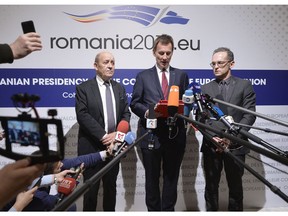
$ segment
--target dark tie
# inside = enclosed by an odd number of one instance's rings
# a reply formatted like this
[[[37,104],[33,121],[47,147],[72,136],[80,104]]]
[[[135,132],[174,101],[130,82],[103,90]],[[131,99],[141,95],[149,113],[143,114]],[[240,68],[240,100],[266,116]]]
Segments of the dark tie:
[[[226,80],[222,80],[220,83],[220,87],[221,95],[223,96],[223,100],[226,101],[227,93],[227,83],[224,81]]]
[[[163,69],[162,72],[162,90],[164,97],[165,100],[169,99],[168,98],[168,83],[165,72],[166,70],[167,69]]]
[[[226,101],[227,99],[227,86],[228,88],[226,81],[222,80],[221,82],[220,80],[220,93],[222,97],[220,100]],[[219,104],[219,107],[225,115],[226,114],[228,113],[227,108],[228,107],[222,104]]]
[[[104,83],[106,87],[106,107],[107,111],[108,125],[108,133],[114,132],[115,130],[115,121],[113,108],[112,97],[111,91],[109,86],[110,86],[109,82],[106,82]]]

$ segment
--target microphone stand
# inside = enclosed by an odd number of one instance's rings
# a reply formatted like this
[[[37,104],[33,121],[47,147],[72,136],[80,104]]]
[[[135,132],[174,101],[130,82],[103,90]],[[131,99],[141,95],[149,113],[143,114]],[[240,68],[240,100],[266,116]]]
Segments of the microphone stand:
[[[280,149],[262,140],[261,139],[261,143],[260,144],[264,145],[264,146],[272,151],[273,151],[278,154],[281,155],[282,155],[288,158],[288,153],[287,151],[283,151]],[[264,129],[257,127],[243,124],[234,122],[230,124],[243,127],[247,127],[260,130],[267,132],[270,132],[281,135],[284,135],[288,136],[288,134],[283,132],[275,131],[271,130],[266,128],[267,129]],[[262,143],[265,142],[264,144]]]
[[[196,126],[201,128],[206,129],[213,132],[217,134],[221,137],[224,137],[240,144],[245,146],[250,149],[272,159],[281,163],[288,166],[288,159],[284,157],[280,157],[280,156],[273,153],[272,152],[254,145],[250,143],[249,142],[234,136],[225,132],[211,127],[207,125],[197,121],[190,119],[187,117],[177,113],[176,112],[175,117],[179,117],[191,123],[196,127]]]
[[[221,137],[225,137],[229,139],[235,141],[236,139],[239,144],[240,142],[238,141],[242,140],[241,144],[252,147],[253,145],[252,145],[248,142],[237,137],[231,136],[233,135],[228,134],[204,124],[190,119],[180,114],[175,114],[175,116],[182,118],[187,121],[191,123],[206,137],[216,146],[221,148],[226,155],[230,157],[234,160],[238,162],[240,164],[252,174],[267,186],[276,194],[288,203],[288,198],[279,188],[272,184],[268,181],[262,176],[242,161],[234,155],[232,154],[228,148],[225,148],[218,143],[218,142],[214,141],[212,135],[211,135],[203,130],[204,129],[208,129],[206,130],[212,131],[217,134]],[[267,152],[267,154],[271,154],[271,152]],[[285,159],[286,161],[286,166],[288,160]],[[251,149],[255,151],[253,148],[251,148]],[[284,164],[284,159],[283,161]]]
[[[243,129],[241,127],[236,129],[235,127],[234,129],[232,122],[231,124],[225,121],[226,122],[223,122],[226,126],[230,128],[231,132],[237,135],[237,133],[241,133],[240,134],[255,142],[278,154],[279,155],[286,157],[288,157],[287,153],[275,147],[267,142]],[[206,102],[205,101],[205,106],[209,109],[216,118],[218,118],[218,113],[211,107],[210,103]],[[246,109],[244,109],[246,111],[253,112],[253,111]],[[227,102],[222,101],[222,102],[227,103]],[[241,108],[242,111],[243,108]],[[233,106],[235,106],[234,104]]]
[[[216,146],[221,148],[225,154],[240,164],[247,170],[263,183],[270,188],[270,190],[276,194],[280,197],[285,201],[288,202],[288,197],[276,186],[272,184],[262,176],[241,160],[234,155],[233,155],[229,149],[222,146],[220,144],[213,140],[213,137],[208,133],[199,128],[197,128],[203,135],[204,136],[210,140]]]
[[[266,115],[261,114],[241,107],[224,101],[222,100],[217,99],[212,97],[207,94],[204,96],[210,101],[219,103],[224,105],[229,106],[242,111],[246,113],[248,113],[259,117],[273,122],[281,125],[284,126],[288,127],[288,122],[282,121],[278,119],[274,119],[269,117]]]
[[[285,136],[288,136],[288,133],[283,132],[279,131],[272,130],[268,128],[262,128],[254,126],[243,124],[234,122],[230,123],[233,125],[233,124],[237,126],[245,127],[259,130],[269,133],[272,133]]]
[[[64,211],[68,209],[77,199],[85,193],[97,182],[115,165],[120,161],[120,159],[126,156],[127,152],[131,150],[137,144],[145,138],[148,134],[148,132],[147,132],[133,143],[129,145],[127,149],[122,152],[116,157],[112,159],[109,163],[98,172],[85,182],[82,186],[77,188],[71,195],[67,197],[52,210],[53,211]]]

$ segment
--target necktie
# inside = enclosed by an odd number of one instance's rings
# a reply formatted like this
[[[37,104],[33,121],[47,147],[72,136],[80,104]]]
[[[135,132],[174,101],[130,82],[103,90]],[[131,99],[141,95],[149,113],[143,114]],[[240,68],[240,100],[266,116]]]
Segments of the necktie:
[[[113,108],[112,97],[111,91],[109,86],[110,86],[109,82],[106,82],[104,83],[106,87],[106,107],[107,111],[108,125],[108,133],[110,133],[114,131],[115,131],[115,121]]]
[[[168,98],[168,83],[165,72],[167,70],[163,69],[162,72],[162,90],[164,97],[165,100],[169,99]]]
[[[223,100],[226,101],[227,90],[227,86],[225,81],[223,79],[220,83],[221,95],[223,96]]]
[[[227,87],[228,87],[226,82],[223,79],[220,83],[220,93],[222,97],[221,100],[226,101],[227,97],[226,99],[227,93]],[[228,113],[227,106],[223,105],[224,104],[219,104],[219,108],[222,110],[224,114],[227,114]]]

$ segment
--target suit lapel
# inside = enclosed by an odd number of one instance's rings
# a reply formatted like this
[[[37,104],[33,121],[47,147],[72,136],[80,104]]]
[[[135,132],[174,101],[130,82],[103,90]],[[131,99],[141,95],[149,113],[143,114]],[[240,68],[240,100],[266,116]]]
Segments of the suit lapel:
[[[230,102],[232,96],[234,91],[235,91],[236,81],[232,75],[231,79],[230,83],[231,82],[229,86],[229,89],[226,96],[227,98],[227,102]]]
[[[171,87],[175,82],[176,73],[174,68],[170,66],[169,77],[169,90]]]
[[[162,90],[162,87],[157,73],[156,66],[154,66],[150,71],[149,79],[150,77],[151,79],[151,84],[152,88],[154,86],[156,86],[156,89],[158,93],[159,94],[161,99],[165,98],[164,97]]]
[[[99,111],[101,116],[103,116],[103,120],[104,118],[103,106],[101,97],[100,92],[96,78],[94,78],[92,85],[90,87],[91,93],[92,93],[94,97],[92,98],[95,98],[95,101],[92,102],[95,103],[95,107],[97,107]]]
[[[112,80],[111,79],[111,83],[114,95],[115,100],[116,112],[116,117],[119,116],[119,111],[120,97],[121,97],[119,89],[117,87],[116,82],[115,82]]]

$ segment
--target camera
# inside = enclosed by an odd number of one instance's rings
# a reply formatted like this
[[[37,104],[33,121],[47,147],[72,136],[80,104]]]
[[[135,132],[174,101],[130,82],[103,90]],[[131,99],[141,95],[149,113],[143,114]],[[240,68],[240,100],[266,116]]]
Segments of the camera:
[[[2,127],[2,132],[3,140],[0,145],[0,154],[11,159],[17,160],[29,157],[32,164],[58,161],[64,159],[64,147],[65,139],[63,133],[62,121],[53,117],[58,114],[56,110],[49,110],[48,114],[52,118],[40,118],[34,105],[37,97],[37,101],[40,98],[33,95],[22,94],[14,95],[11,98],[15,104],[20,103],[22,108],[31,107],[35,112],[37,118],[32,118],[31,115],[26,112],[22,112],[17,117],[7,116],[0,116],[0,123]],[[15,108],[19,110],[18,107]],[[38,153],[33,154],[34,152]]]

